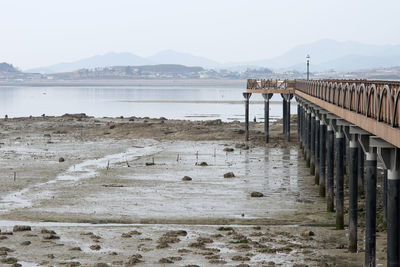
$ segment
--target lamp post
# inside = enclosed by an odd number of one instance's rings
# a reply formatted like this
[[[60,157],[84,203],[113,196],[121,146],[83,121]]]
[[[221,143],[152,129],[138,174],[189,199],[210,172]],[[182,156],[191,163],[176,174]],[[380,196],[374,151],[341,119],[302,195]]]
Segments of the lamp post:
[[[307,80],[309,80],[309,68],[310,56],[308,55],[306,56],[307,64]]]

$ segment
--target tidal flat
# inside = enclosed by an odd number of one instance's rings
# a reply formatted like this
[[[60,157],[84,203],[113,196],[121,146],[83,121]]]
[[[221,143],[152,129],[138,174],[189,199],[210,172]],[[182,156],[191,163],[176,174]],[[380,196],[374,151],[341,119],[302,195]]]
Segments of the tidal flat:
[[[0,261],[2,265],[19,263],[23,266],[283,266],[363,266],[363,231],[359,231],[359,253],[347,253],[347,232],[334,230],[335,213],[327,213],[325,199],[318,197],[318,187],[314,185],[314,177],[310,175],[296,141],[287,143],[281,135],[280,120],[271,125],[271,143],[263,144],[263,124],[251,123],[251,142],[244,143],[243,123],[214,121],[188,121],[142,118],[96,118],[76,114],[58,117],[18,118],[0,121],[0,178],[2,182],[0,189]],[[384,264],[384,233],[377,233],[378,248],[377,253],[378,264]],[[20,228],[15,225],[30,226]]]

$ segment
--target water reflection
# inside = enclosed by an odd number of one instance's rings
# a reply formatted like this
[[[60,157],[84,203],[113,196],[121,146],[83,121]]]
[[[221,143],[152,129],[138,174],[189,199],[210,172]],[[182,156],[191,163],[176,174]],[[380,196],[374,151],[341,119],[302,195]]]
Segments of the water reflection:
[[[242,88],[232,87],[228,85],[212,87],[208,86],[191,86],[179,87],[154,85],[142,87],[138,86],[122,87],[72,87],[68,86],[48,87],[18,87],[4,86],[0,87],[0,116],[7,114],[11,117],[30,116],[28,115],[39,116],[43,114],[52,115],[61,115],[65,113],[76,113],[83,112],[95,117],[112,116],[164,117],[172,119],[188,119],[192,120],[219,119],[226,121],[239,120],[243,121],[244,115]],[[261,95],[254,95],[251,100],[250,113],[251,118],[256,117],[261,122],[264,114]],[[270,117],[281,117],[282,111],[282,104],[270,104]],[[281,101],[280,95],[275,95],[271,101]],[[184,101],[182,102],[170,102],[172,101]],[[291,108],[294,113],[295,108]]]

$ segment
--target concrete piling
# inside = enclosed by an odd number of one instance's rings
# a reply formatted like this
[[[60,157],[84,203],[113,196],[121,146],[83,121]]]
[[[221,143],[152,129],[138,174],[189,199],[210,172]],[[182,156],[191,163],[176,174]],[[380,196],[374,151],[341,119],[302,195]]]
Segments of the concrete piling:
[[[358,193],[359,191],[360,195],[364,195],[365,188],[364,175],[364,158],[365,158],[363,149],[362,148],[360,142],[358,142],[358,173],[357,171],[358,177]]]
[[[287,106],[286,111],[287,113],[286,118],[287,116],[286,123],[286,131],[287,141],[290,142],[290,95],[288,95]]]
[[[358,145],[357,136],[352,135],[349,144],[349,153],[350,157],[349,162],[350,175],[349,180],[349,251],[355,253],[353,252],[357,252],[357,238],[358,200],[358,174],[357,176],[358,168]]]
[[[314,143],[315,149],[315,184],[319,185],[319,170],[320,152],[320,148],[319,150],[320,142],[320,132],[319,134],[320,128],[320,119],[319,115],[316,115],[315,118],[315,145]]]
[[[343,168],[344,168],[343,149],[344,135],[339,126],[339,129],[336,133],[336,229],[344,229],[344,171]]]
[[[249,100],[251,96],[251,93],[248,93],[244,92],[243,95],[245,99],[245,141],[249,141]]]
[[[391,148],[389,156],[390,160],[389,166],[387,173],[388,192],[387,199],[387,266],[392,267],[396,266],[400,266],[400,148]]]
[[[307,152],[306,157],[307,163],[307,167],[310,167],[311,165],[311,110],[309,107],[307,110],[307,128],[306,132],[307,140]]]
[[[327,143],[327,176],[326,174],[327,180],[327,211],[329,212],[333,212],[334,210],[334,157],[334,133],[332,125],[328,125],[327,128],[327,136],[328,134]]]
[[[265,139],[266,143],[269,143],[269,101],[272,96],[272,94],[262,94],[262,95],[264,99],[264,123]]]
[[[321,197],[325,197],[326,188],[326,143],[327,127],[324,121],[321,118],[320,123],[320,129],[319,134],[320,132],[319,158],[319,194]]]
[[[376,195],[377,173],[377,155],[375,151],[371,151],[366,153],[366,163],[365,161],[366,169],[366,219],[365,244],[365,266],[370,267],[375,266],[376,258]]]
[[[311,113],[310,124],[310,175],[315,175],[315,116],[314,112]]]

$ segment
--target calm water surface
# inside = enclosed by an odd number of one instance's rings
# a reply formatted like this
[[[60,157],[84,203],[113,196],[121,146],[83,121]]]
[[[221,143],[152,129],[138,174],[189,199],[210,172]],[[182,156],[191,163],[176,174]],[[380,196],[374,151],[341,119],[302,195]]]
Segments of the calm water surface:
[[[17,85],[13,86],[0,85],[0,116],[4,117],[6,113],[10,117],[39,116],[43,114],[50,115],[62,115],[66,113],[85,113],[91,116],[100,117],[132,116],[143,117],[165,117],[171,119],[206,120],[211,119],[220,119],[224,121],[244,120],[244,107],[242,93],[245,89],[246,81],[215,81],[205,82],[197,81],[192,82],[184,81],[148,81],[144,83],[129,83],[125,85],[108,83],[91,85],[73,84],[34,85],[26,86]],[[256,118],[261,121],[264,113],[263,99],[261,95],[253,95],[251,99],[250,112],[250,118]],[[270,118],[282,117],[282,107],[280,103],[270,104]],[[270,101],[281,101],[281,95],[275,95]],[[296,112],[296,107],[294,103],[291,110],[292,114]]]

